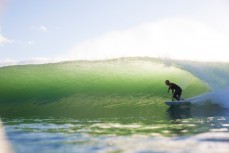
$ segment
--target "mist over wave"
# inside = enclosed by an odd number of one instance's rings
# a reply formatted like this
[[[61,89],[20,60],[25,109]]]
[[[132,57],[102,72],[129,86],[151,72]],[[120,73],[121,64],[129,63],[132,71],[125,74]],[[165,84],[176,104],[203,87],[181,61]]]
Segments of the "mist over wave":
[[[32,59],[24,60],[19,60],[19,61],[11,59],[0,60],[0,67],[10,66],[23,65],[38,64],[42,64],[55,63],[60,62],[65,60],[63,59],[56,59],[40,58],[30,58]]]

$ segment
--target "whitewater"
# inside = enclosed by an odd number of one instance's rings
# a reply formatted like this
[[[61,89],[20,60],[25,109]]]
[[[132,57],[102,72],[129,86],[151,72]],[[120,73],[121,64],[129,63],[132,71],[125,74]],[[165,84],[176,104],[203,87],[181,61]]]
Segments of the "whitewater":
[[[13,151],[19,153],[35,152],[40,153],[53,152],[57,153],[67,152],[71,153],[78,152],[156,152],[193,153],[198,152],[223,153],[228,151],[229,147],[229,109],[228,100],[229,74],[228,63],[221,63],[181,61],[173,61],[164,59],[132,57],[134,58],[122,58],[106,60],[90,61],[70,61],[54,63],[5,66],[0,68],[0,115],[2,119],[5,139],[10,145]],[[183,90],[183,97],[193,103],[188,107],[184,108],[176,107],[172,108],[164,104],[164,101],[170,100],[171,94],[167,94],[167,88],[163,82],[168,79],[180,85]]]
[[[189,101],[193,104],[203,105],[204,104],[208,102],[212,103],[213,104],[217,104],[221,106],[221,107],[228,108],[229,110],[229,104],[228,99],[229,101],[229,95],[226,93],[229,93],[229,78],[228,80],[229,74],[228,68],[229,64],[227,63],[213,63],[207,62],[209,63],[199,62],[192,62],[182,61],[184,62],[178,61],[178,65],[179,65],[193,74],[202,80],[211,87],[211,92],[210,92],[200,95],[187,99]]]

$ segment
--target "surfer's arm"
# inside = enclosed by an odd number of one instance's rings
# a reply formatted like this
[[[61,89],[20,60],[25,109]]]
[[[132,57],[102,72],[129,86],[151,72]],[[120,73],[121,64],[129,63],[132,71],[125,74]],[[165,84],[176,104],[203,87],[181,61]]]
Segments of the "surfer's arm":
[[[171,89],[170,85],[168,88],[168,94]]]
[[[168,94],[170,90],[170,86],[168,89]]]

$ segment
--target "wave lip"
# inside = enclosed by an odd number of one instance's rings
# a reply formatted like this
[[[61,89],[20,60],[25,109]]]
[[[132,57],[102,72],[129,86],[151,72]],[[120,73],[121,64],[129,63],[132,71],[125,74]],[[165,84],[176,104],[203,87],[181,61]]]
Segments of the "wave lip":
[[[0,60],[0,67],[12,66],[23,65],[41,64],[56,63],[63,61],[66,61],[63,59],[56,59],[40,58],[30,58],[32,59],[23,60],[19,61],[11,59]]]

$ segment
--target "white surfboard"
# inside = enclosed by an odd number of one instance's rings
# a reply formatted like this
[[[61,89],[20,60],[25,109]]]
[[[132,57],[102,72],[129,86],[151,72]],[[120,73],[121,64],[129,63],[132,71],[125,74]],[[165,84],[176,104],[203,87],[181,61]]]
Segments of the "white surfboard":
[[[166,101],[165,104],[169,106],[173,106],[186,105],[190,105],[191,103],[191,102],[186,100],[183,100],[179,101]]]

